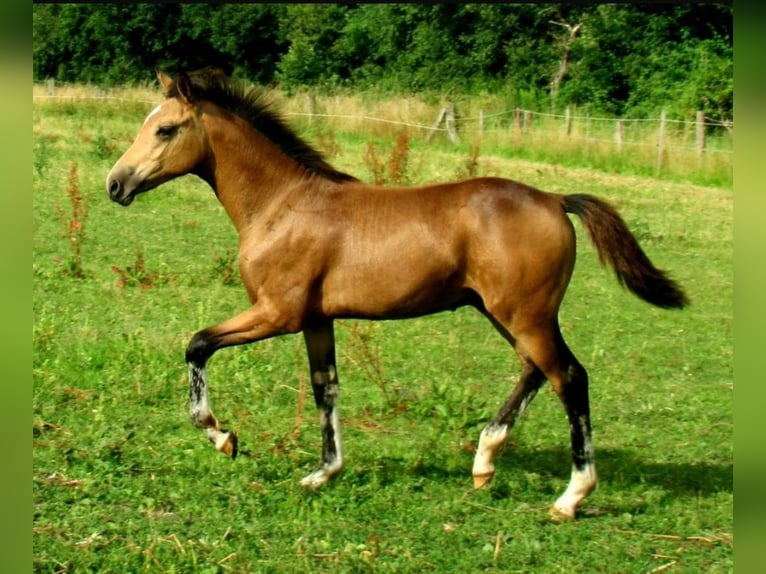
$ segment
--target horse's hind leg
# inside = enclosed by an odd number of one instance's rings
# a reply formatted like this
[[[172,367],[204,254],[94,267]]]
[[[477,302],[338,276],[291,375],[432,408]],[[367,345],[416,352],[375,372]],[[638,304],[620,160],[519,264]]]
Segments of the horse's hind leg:
[[[302,480],[300,484],[312,488],[318,488],[327,482],[341,470],[343,462],[340,428],[337,406],[339,387],[336,369],[334,334],[333,324],[330,319],[305,326],[303,331],[309,359],[312,385],[315,401],[320,413],[320,421],[322,436],[322,455],[320,467]]]
[[[523,370],[519,381],[506,403],[502,406],[494,420],[482,431],[473,467],[474,484],[477,488],[487,483],[495,472],[491,461],[497,449],[505,439],[515,422],[535,396],[541,385],[547,377],[563,404],[569,419],[573,465],[570,482],[566,490],[556,501],[550,512],[555,519],[573,519],[578,505],[595,489],[597,479],[591,435],[587,373],[568,348],[561,335],[556,321],[544,322],[518,330],[521,334],[514,340],[509,330],[491,314],[486,313],[494,325],[514,346],[522,361]]]
[[[556,519],[574,519],[577,506],[596,488],[597,478],[591,434],[587,373],[568,348],[561,335],[557,323],[552,329],[540,332],[534,337],[527,337],[518,343],[528,351],[531,358],[545,374],[563,404],[569,420],[572,457],[573,462],[570,481],[566,490],[556,501],[551,510],[551,515]]]
[[[476,454],[472,471],[475,488],[480,488],[490,481],[494,474],[495,469],[492,461],[497,450],[505,440],[516,421],[521,415],[535,396],[545,378],[542,372],[533,364],[522,357],[523,369],[520,379],[512,393],[489,425],[482,430]]]
[[[596,488],[597,476],[594,459],[594,452],[591,436],[591,429],[588,388],[588,374],[560,338],[561,352],[564,358],[563,368],[551,377],[552,386],[562,402],[566,411],[570,427],[572,458],[573,462],[570,481],[566,490],[556,501],[551,510],[551,515],[556,519],[574,519],[577,506]]]

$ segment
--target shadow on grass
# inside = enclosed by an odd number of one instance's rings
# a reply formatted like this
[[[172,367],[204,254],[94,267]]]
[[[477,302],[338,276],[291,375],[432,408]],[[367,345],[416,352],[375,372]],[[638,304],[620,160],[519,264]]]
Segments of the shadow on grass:
[[[660,488],[673,495],[709,495],[721,492],[733,492],[733,463],[695,462],[682,461],[676,462],[651,462],[639,452],[620,449],[598,449],[596,453],[596,462],[601,486],[609,485],[613,488],[628,488],[638,485],[648,485]],[[547,477],[560,477],[568,480],[571,463],[570,450],[562,448],[531,451],[520,449],[507,449],[496,462],[497,472],[513,472],[522,469],[527,472],[534,472]]]
[[[733,493],[733,463],[697,462],[655,462],[647,460],[638,452],[619,449],[600,449],[596,454],[600,485],[611,490],[629,490],[634,487],[651,487],[665,490],[667,496],[707,496],[722,492]],[[470,481],[472,456],[469,452],[463,457],[448,456],[441,460],[437,459],[437,453],[418,460],[395,457],[372,458],[369,466],[349,466],[346,471],[346,479],[358,484],[365,484],[373,480],[382,485],[390,484],[401,480],[403,476],[444,482],[458,480]],[[529,450],[521,448],[507,448],[496,460],[496,478],[501,480],[522,473],[532,473],[539,476],[543,481],[568,481],[571,464],[570,451],[564,448]],[[552,492],[558,487],[551,484]]]

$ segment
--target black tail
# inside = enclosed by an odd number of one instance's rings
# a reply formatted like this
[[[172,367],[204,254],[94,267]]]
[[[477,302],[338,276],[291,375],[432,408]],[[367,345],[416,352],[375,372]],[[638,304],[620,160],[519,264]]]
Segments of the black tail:
[[[619,282],[639,297],[649,303],[662,308],[682,308],[690,302],[678,284],[669,278],[665,272],[656,268],[645,254],[621,217],[613,207],[601,199],[585,194],[564,195],[562,204],[565,211],[579,216],[597,251],[602,264],[607,264],[612,267]]]

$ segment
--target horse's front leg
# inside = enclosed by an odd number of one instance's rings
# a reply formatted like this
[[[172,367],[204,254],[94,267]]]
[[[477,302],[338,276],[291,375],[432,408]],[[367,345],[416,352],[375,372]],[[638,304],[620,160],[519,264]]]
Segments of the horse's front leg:
[[[310,365],[312,386],[316,404],[319,411],[322,436],[322,453],[320,467],[302,480],[300,484],[312,488],[319,488],[340,472],[343,462],[340,428],[337,406],[339,387],[336,368],[333,320],[311,321],[303,330]]]
[[[190,360],[187,351],[187,362],[189,370],[190,402],[190,416],[193,424],[204,431],[209,440],[214,444],[215,448],[233,459],[238,455],[238,439],[233,432],[220,428],[219,422],[213,414],[210,406],[206,373],[204,362],[200,363],[195,359]]]
[[[198,332],[193,336],[186,350],[186,360],[189,372],[190,417],[193,424],[204,432],[216,449],[233,458],[237,456],[237,436],[232,432],[221,428],[217,419],[213,414],[210,405],[206,372],[206,363],[215,351],[225,347],[258,341],[272,336],[297,330],[295,327],[290,328],[288,322],[280,319],[279,315],[273,312],[273,307],[262,304],[256,304],[248,310],[225,322]]]

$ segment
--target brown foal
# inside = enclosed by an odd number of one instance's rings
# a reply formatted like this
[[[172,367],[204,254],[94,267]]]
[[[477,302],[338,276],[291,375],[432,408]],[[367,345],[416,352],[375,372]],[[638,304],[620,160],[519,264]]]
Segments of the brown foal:
[[[251,306],[235,317],[195,333],[185,352],[189,370],[191,419],[221,451],[234,458],[238,452],[236,435],[220,427],[210,408],[205,365],[213,353],[225,347],[250,343],[282,334],[302,332],[305,339],[314,395],[320,414],[323,444],[320,467],[301,482],[308,487],[318,488],[340,471],[343,461],[337,405],[338,397],[333,321],[339,318],[389,319],[414,317],[469,305],[481,312],[514,348],[522,364],[521,378],[496,416],[481,433],[473,467],[474,486],[486,485],[494,473],[493,456],[544,381],[548,379],[566,409],[570,427],[573,464],[568,488],[555,502],[551,513],[557,518],[574,518],[577,506],[597,486],[591,433],[587,373],[568,348],[559,329],[558,312],[575,264],[575,233],[567,213],[579,215],[603,262],[613,268],[619,282],[648,303],[665,308],[681,308],[688,302],[680,287],[652,264],[615,210],[602,200],[585,194],[563,195],[548,193],[509,179],[485,178],[408,188],[375,188],[333,168],[264,103],[259,91],[246,91],[216,70],[206,69],[171,77],[157,72],[166,97],[148,116],[134,142],[109,172],[105,185],[110,198],[127,207],[137,195],[183,174],[196,174],[211,186],[239,233],[239,269]]]

